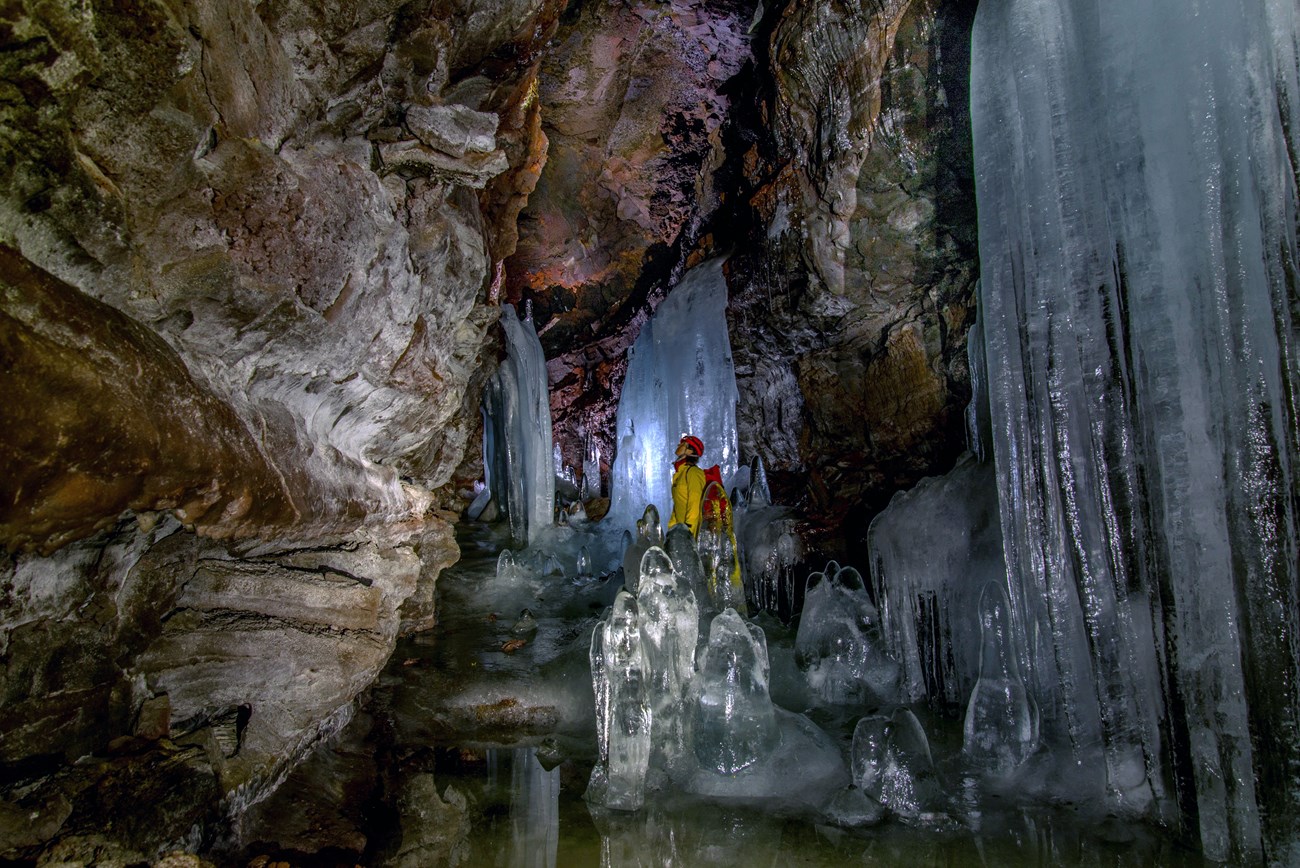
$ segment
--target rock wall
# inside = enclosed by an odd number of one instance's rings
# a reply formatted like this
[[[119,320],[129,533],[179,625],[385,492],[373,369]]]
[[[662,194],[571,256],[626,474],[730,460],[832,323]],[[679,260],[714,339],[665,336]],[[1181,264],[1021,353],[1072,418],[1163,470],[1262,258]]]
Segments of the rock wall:
[[[772,77],[755,89],[762,129],[735,132],[739,196],[727,240],[737,250],[729,265],[731,335],[740,393],[738,416],[742,453],[763,457],[777,500],[801,505],[818,547],[852,557],[865,541],[866,523],[894,494],[927,475],[947,470],[964,445],[963,410],[970,393],[964,341],[974,316],[975,218],[967,102],[968,44],[975,3],[928,0],[847,3],[793,0],[772,17],[760,60]]]
[[[11,405],[0,420],[0,653],[4,664],[0,759],[9,782],[0,794],[0,857],[31,856],[52,835],[98,847],[94,794],[117,780],[123,812],[146,793],[121,770],[165,763],[193,809],[179,826],[200,839],[269,789],[312,744],[341,724],[389,655],[400,629],[433,624],[432,589],[439,571],[457,557],[449,522],[454,472],[476,445],[478,391],[494,364],[499,262],[513,250],[515,218],[536,181],[546,151],[535,93],[539,51],[552,34],[560,6],[551,0],[492,3],[106,0],[81,4],[29,2],[9,3],[0,19],[0,383]],[[174,823],[119,834],[113,845],[149,859],[174,841]],[[39,805],[52,806],[41,825],[22,821]],[[100,758],[69,769],[61,763],[87,755]]]
[[[976,265],[974,196],[966,93],[973,0],[790,0],[784,4],[736,5],[724,2],[579,4],[566,15],[539,80],[551,157],[521,218],[519,250],[507,261],[506,292],[531,301],[550,367],[556,437],[569,464],[578,465],[585,436],[598,437],[606,460],[614,453],[614,413],[625,372],[624,353],[664,291],[686,266],[716,252],[729,253],[730,335],[737,368],[742,453],[764,458],[778,499],[802,510],[817,547],[836,554],[863,542],[867,522],[895,492],[950,466],[963,447],[963,411],[970,392],[964,341],[973,317]]]

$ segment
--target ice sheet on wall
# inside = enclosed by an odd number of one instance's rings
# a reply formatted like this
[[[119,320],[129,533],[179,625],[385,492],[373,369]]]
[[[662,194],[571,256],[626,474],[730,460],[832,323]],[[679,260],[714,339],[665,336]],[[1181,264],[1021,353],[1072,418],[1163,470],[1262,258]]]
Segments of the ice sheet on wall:
[[[1042,710],[1045,735],[1103,748],[1112,796],[1137,811],[1172,802],[1194,823],[1211,858],[1300,863],[1300,683],[1296,484],[1298,375],[1293,307],[1297,296],[1296,209],[1297,105],[1297,8],[1293,0],[1111,2],[1107,0],[983,0],[975,22],[971,89],[989,403],[1012,612],[1023,672]],[[1051,638],[1051,655],[1029,653],[1035,631]]]
[[[617,413],[616,455],[611,475],[611,507],[609,521],[617,527],[632,528],[647,504],[655,504],[666,520],[671,512],[671,481],[673,452],[682,433],[691,433],[706,443],[700,466],[720,465],[724,481],[735,475],[738,459],[735,409],[738,398],[726,319],[727,290],[722,268],[724,259],[713,259],[690,270],[657,309],[629,352],[629,363]]]

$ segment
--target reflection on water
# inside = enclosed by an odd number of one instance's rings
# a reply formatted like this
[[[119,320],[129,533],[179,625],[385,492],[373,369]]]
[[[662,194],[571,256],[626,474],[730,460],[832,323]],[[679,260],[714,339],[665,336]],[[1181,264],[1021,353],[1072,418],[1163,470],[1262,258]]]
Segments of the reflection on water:
[[[560,776],[558,767],[547,771],[537,760],[535,747],[489,751],[489,766],[494,777],[503,754],[510,759],[510,781],[511,853],[508,864],[517,868],[555,868],[559,838],[559,808]]]
[[[941,829],[890,822],[851,834],[799,816],[773,816],[751,806],[716,803],[678,795],[653,801],[638,812],[621,812],[590,808],[581,798],[583,769],[542,767],[534,748],[498,748],[484,751],[477,761],[451,763],[438,774],[440,785],[461,792],[477,814],[470,817],[470,833],[459,853],[445,864],[510,868],[597,866],[604,868],[695,868],[699,866],[932,866],[938,868],[1009,866],[1077,866],[1084,868],[1126,868],[1130,866],[1191,866],[1204,864],[1195,854],[1176,845],[1154,830],[1080,816],[1068,807],[1031,810],[1020,808],[986,812],[977,832],[949,825]]]

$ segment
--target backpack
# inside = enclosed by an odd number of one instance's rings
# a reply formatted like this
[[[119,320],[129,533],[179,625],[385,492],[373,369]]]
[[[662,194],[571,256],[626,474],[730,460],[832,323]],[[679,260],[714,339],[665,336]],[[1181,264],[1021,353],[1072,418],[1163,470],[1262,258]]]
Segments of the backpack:
[[[706,481],[701,503],[701,526],[717,531],[724,530],[730,531],[732,526],[732,514],[731,505],[724,487],[719,466],[715,465],[711,467],[703,469]]]

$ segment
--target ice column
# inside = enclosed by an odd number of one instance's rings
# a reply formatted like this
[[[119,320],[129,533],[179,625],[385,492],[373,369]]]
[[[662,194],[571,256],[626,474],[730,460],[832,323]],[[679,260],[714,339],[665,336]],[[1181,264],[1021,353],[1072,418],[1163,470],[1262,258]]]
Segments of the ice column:
[[[1045,729],[1078,745],[1103,744],[1111,793],[1122,803],[1178,804],[1213,860],[1300,864],[1300,663],[1300,563],[1295,499],[1300,396],[1293,303],[1297,295],[1296,190],[1300,16],[1293,0],[1245,0],[1233,3],[982,0],[975,19],[971,86],[988,393],[1014,635]],[[1028,653],[1035,630],[1051,638],[1049,659]]]
[[[1021,678],[1011,638],[1010,605],[1005,592],[999,584],[990,581],[983,589],[978,606],[981,641],[979,678],[970,694],[964,724],[963,751],[973,763],[995,773],[1009,773],[1027,759],[1039,745],[1039,723],[1037,709]]]
[[[616,455],[611,475],[611,504],[609,521],[616,527],[630,527],[647,504],[654,504],[667,515],[671,510],[671,480],[673,453],[681,434],[690,433],[703,439],[706,449],[701,466],[720,465],[724,481],[734,475],[738,461],[735,407],[738,399],[725,314],[727,289],[720,258],[693,267],[658,307],[652,319],[644,326],[629,354],[628,370],[617,411]]]
[[[518,319],[513,306],[506,304],[500,319],[506,338],[507,357],[490,380],[484,396],[485,414],[484,457],[491,494],[507,517],[515,540],[522,543],[533,541],[541,531],[553,523],[555,492],[555,471],[547,375],[544,354],[530,318]]]
[[[641,561],[639,586],[637,597],[641,635],[647,661],[652,708],[654,749],[670,764],[683,754],[685,747],[681,708],[686,689],[694,673],[696,642],[699,627],[696,600],[684,577],[677,574],[669,557],[662,548],[655,546],[647,550]]]
[[[694,687],[695,707],[692,736],[696,758],[703,768],[722,774],[732,774],[748,767],[771,753],[780,737],[769,692],[769,666],[765,635],[760,628],[746,621],[731,608],[714,618]]]
[[[597,626],[593,634],[590,657],[596,706],[600,762],[593,770],[586,798],[593,803],[620,810],[637,810],[644,802],[646,777],[650,760],[652,715],[646,656],[642,646],[637,603],[631,594],[622,589],[616,597],[607,621]]]

